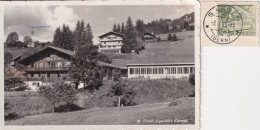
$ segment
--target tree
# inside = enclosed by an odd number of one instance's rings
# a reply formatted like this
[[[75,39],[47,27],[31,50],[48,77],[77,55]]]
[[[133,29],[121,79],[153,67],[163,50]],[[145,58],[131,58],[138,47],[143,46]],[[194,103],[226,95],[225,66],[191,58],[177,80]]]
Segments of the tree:
[[[31,46],[31,45],[33,41],[31,37],[30,36],[26,36],[23,38],[24,44],[28,45],[26,46]]]
[[[173,41],[177,41],[178,39],[176,35],[177,34],[173,34],[173,38],[172,39]]]
[[[121,29],[120,33],[123,34],[124,34],[125,30],[124,22],[123,24],[122,22]]]
[[[159,36],[158,35],[157,41],[161,41],[161,37]]]
[[[104,75],[104,72],[102,67],[98,66],[98,61],[102,61],[104,59],[100,59],[102,54],[100,54],[95,46],[91,44],[84,44],[84,45],[80,47],[72,58],[72,66],[70,70],[72,77],[76,83],[77,84],[79,84],[80,81],[82,81],[84,85],[84,88],[89,90],[92,91],[95,89],[99,89],[99,88],[102,84],[103,79]]]
[[[93,34],[90,24],[88,23],[86,27],[86,40],[85,44],[88,44],[93,45],[93,37],[94,39]]]
[[[113,26],[113,27],[112,31],[115,32],[117,32],[117,27],[116,22]]]
[[[4,84],[5,90],[7,90],[8,91],[12,89],[14,91],[17,87],[21,87],[24,86],[24,82],[26,79],[26,73],[24,71],[15,69],[10,69],[6,71],[5,76],[4,82],[5,86]]]
[[[167,37],[168,41],[172,41],[173,39],[173,37],[171,33],[169,33]]]
[[[74,46],[73,41],[74,41],[72,32],[69,27],[67,24],[67,26],[64,24],[63,23],[62,29],[61,31],[60,27],[57,28],[54,35],[53,44],[54,46],[70,50],[73,50],[74,48]]]
[[[189,83],[192,84],[193,87],[195,87],[195,73],[193,73],[189,75]],[[192,95],[189,96],[195,97],[195,90],[194,88]]]
[[[16,46],[13,45],[19,40],[19,37],[17,33],[15,32],[11,32],[13,33],[10,33],[7,37],[5,44],[6,46],[11,48]]]
[[[139,37],[143,40],[144,40],[144,36],[145,28],[143,20],[138,19],[136,22],[136,29],[138,34],[138,38]]]
[[[77,22],[76,27],[73,33],[74,41],[73,39],[74,43],[74,49],[75,51],[77,47],[78,48],[82,45],[84,44],[85,40],[85,38],[84,40],[86,34],[85,29],[85,24],[83,20],[81,22],[79,21]]]
[[[52,44],[54,45],[52,46],[55,46],[60,47],[61,45],[62,40],[62,36],[60,27],[58,27],[55,31],[55,32]]]
[[[195,74],[193,73],[192,74],[191,73],[189,77],[189,81],[194,87],[195,85]]]
[[[73,40],[73,36],[72,32],[69,27],[67,24],[67,26],[63,25],[62,32],[62,36],[63,40],[62,38],[62,44],[61,48],[68,49],[69,50],[73,50],[74,48]]]
[[[40,86],[38,93],[40,94],[49,100],[52,104],[52,111],[54,114],[54,107],[56,107],[62,104],[73,104],[76,99],[75,94],[76,96],[76,91],[74,87],[74,86],[71,85],[66,83],[63,81],[58,81],[51,85],[46,85]]]
[[[37,47],[41,45],[41,43],[37,40],[35,41],[34,42],[35,47]]]
[[[127,20],[126,26],[125,29],[124,38],[123,42],[122,51],[126,53],[131,53],[131,51],[135,45],[136,46],[138,44],[137,41],[137,33],[135,28],[132,22],[132,20],[130,16],[129,16]]]
[[[121,32],[121,28],[119,23],[117,26],[116,32],[119,33]]]

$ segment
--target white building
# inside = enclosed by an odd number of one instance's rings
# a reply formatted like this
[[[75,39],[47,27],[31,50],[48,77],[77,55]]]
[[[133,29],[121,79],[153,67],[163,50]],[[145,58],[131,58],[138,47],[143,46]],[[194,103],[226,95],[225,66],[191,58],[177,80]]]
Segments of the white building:
[[[193,63],[160,63],[158,64],[129,64],[127,65],[128,73],[128,78],[144,78],[157,79],[170,78],[168,79],[176,78],[189,77],[190,74],[195,72],[195,64]]]
[[[98,46],[99,48],[99,52],[103,53],[104,54],[121,54],[121,50],[123,43],[122,44],[123,39],[123,35],[119,33],[113,32],[109,32],[105,34],[104,34],[100,36],[99,35],[100,41],[99,39],[100,43]]]

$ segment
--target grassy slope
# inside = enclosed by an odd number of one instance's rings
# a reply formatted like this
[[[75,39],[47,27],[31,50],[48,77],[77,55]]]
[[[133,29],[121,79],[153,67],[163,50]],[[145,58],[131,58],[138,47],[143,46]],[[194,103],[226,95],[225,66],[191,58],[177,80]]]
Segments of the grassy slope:
[[[53,115],[49,114],[44,115],[40,116],[30,116],[16,120],[10,121],[5,122],[6,125],[117,125],[144,124],[148,124],[142,121],[145,119],[159,119],[163,120],[167,119],[176,120],[174,119],[183,120],[188,120],[188,124],[194,123],[195,115],[194,113],[195,109],[194,100],[192,97],[189,102],[187,101],[181,103],[176,106],[168,106],[170,102],[151,104],[146,104],[128,107],[124,107],[116,108],[118,107],[108,108],[97,108],[89,109],[81,111],[65,113],[57,113]],[[166,124],[174,124],[169,122]],[[137,122],[138,119],[142,122]],[[156,124],[155,122],[151,124]]]
[[[191,32],[179,32],[177,35],[181,40],[175,42],[165,41],[146,43],[145,48],[145,49],[138,54],[133,53],[131,54],[112,55],[108,56],[113,59],[112,64],[115,64],[122,67],[126,66],[126,64],[145,63],[143,64],[148,63],[148,64],[153,63],[182,63],[187,62],[189,63],[194,62],[194,38],[193,31],[189,31]]]

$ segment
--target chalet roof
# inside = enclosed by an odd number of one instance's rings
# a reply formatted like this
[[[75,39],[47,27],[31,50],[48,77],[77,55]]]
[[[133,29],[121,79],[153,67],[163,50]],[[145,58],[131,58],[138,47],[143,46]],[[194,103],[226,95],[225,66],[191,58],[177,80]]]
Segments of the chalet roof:
[[[57,47],[51,46],[47,46],[49,47],[46,47],[26,57],[20,60],[19,62],[24,62],[22,61],[30,60],[34,56],[47,49],[51,49],[49,48],[56,50],[60,52],[62,52],[71,56],[75,55],[74,54],[74,51],[69,50]],[[112,68],[121,68],[119,67],[118,66],[107,63],[106,62],[98,61],[97,63],[98,65]]]
[[[74,56],[74,51],[69,50],[57,47],[52,46],[48,46],[51,48],[59,51],[67,54],[72,56],[73,54]]]
[[[156,37],[155,36],[155,35],[151,33],[147,32],[145,32],[144,35],[146,34],[152,36]]]
[[[99,38],[102,38],[112,34],[122,37],[123,37],[123,34],[115,32],[109,32],[107,33],[106,33],[102,35],[99,36]]]

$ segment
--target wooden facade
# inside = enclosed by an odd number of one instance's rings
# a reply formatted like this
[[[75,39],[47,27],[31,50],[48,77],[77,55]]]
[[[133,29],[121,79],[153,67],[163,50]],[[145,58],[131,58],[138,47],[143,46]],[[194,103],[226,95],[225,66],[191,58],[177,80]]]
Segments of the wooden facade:
[[[27,74],[27,78],[26,83],[32,90],[37,90],[38,87],[43,84],[47,84],[60,80],[64,80],[68,82],[72,82],[72,80],[69,74],[69,69],[71,66],[71,58],[74,54],[74,52],[72,51],[56,47],[50,46],[49,46],[25,58],[20,60],[19,63],[21,64],[25,67],[24,70]],[[112,70],[114,69],[118,69],[120,68],[116,66],[108,63],[97,61],[97,65],[101,66],[105,69],[106,73],[107,76],[104,78],[108,78],[112,76]]]

